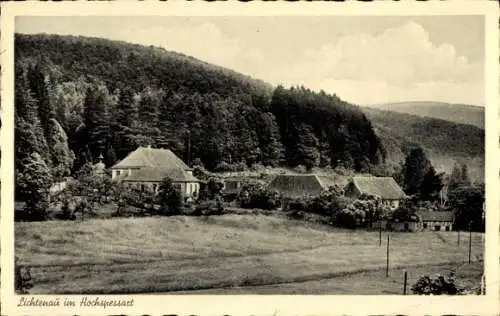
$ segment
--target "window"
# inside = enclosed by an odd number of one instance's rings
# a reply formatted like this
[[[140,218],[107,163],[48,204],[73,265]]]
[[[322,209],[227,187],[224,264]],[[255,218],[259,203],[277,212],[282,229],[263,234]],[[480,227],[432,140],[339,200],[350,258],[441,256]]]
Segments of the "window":
[[[404,229],[407,230],[409,229],[409,224],[408,223],[404,223]]]
[[[425,229],[429,228],[428,227],[427,223],[423,223],[423,228]]]
[[[435,227],[435,231],[440,231],[441,230],[441,226],[439,225],[435,225],[434,229]]]
[[[446,226],[445,229],[446,231],[450,231],[450,226]]]

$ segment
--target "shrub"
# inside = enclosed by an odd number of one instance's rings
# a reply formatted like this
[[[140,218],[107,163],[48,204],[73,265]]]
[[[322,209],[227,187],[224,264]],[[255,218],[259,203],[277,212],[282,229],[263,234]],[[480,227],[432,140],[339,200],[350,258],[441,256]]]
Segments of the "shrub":
[[[225,209],[223,204],[222,199],[218,198],[216,200],[212,200],[204,201],[199,204],[195,207],[195,211],[190,215],[199,216],[217,215],[221,215],[223,214]]]
[[[174,186],[171,179],[167,177],[167,178],[163,179],[159,186],[158,195],[158,203],[160,206],[160,211],[162,215],[176,215],[180,214],[181,209],[182,205],[182,198],[180,193]]]
[[[275,209],[279,207],[281,203],[281,199],[279,193],[275,191],[268,190],[264,186],[260,184],[253,184],[245,184],[241,189],[237,199],[240,204],[241,208],[258,208],[262,209],[269,210]]]
[[[342,209],[345,206],[342,199],[343,191],[340,187],[336,186],[331,186],[328,190],[324,191],[318,196],[310,199],[306,210],[309,212],[324,215],[332,216]]]
[[[15,264],[15,291],[20,294],[29,294],[28,290],[30,290],[33,286],[33,282],[31,274],[30,268],[25,266]]]
[[[286,202],[286,209],[287,211],[298,212],[303,212],[308,210],[309,204],[309,200],[303,197],[299,198],[289,199]]]
[[[353,229],[363,223],[366,215],[362,210],[357,209],[351,204],[346,207],[346,208],[335,214],[335,223],[339,226],[347,228]]]
[[[64,200],[61,208],[61,212],[59,218],[63,220],[75,220],[76,218],[75,211],[74,213],[74,208],[71,208],[70,203],[68,200]]]
[[[210,177],[203,190],[200,193],[200,197],[199,195],[200,200],[215,200],[221,193],[224,186],[222,182],[222,181],[217,178],[213,177]]]
[[[453,271],[446,277],[439,275],[433,279],[428,276],[424,276],[420,277],[418,281],[411,288],[414,294],[427,295],[451,295],[462,294],[463,290],[459,288],[455,283],[455,276]]]

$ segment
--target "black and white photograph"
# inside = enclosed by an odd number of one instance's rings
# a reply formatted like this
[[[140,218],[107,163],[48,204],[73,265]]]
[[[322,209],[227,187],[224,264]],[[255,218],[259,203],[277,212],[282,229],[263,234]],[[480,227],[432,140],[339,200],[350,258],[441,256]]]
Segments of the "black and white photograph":
[[[107,295],[321,295],[486,296],[489,281],[485,274],[486,180],[486,119],[487,107],[486,15],[318,15],[120,16],[116,15],[43,16],[15,16],[13,40],[13,143],[12,162],[13,235],[12,278],[16,295],[97,295],[104,301]]]

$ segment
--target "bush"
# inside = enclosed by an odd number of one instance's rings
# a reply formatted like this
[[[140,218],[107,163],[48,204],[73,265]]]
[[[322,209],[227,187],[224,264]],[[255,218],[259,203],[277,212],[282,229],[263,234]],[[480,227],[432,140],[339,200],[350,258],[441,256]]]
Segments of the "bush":
[[[59,216],[59,219],[66,220],[75,220],[76,218],[76,216],[73,208],[70,206],[70,202],[68,200],[64,200],[61,208],[61,212]]]
[[[359,199],[352,202],[336,214],[336,222],[339,226],[349,228],[355,228],[359,226],[370,226],[375,221],[382,218],[387,218],[391,212],[389,207],[383,204],[381,200],[372,196],[365,196],[360,197]]]
[[[263,185],[259,184],[245,184],[241,189],[237,199],[240,204],[241,208],[257,208],[261,209],[270,210],[276,209],[280,206],[281,202],[281,198],[278,192],[267,190]]]
[[[339,226],[351,229],[354,229],[362,223],[363,223],[366,215],[363,211],[356,209],[352,204],[347,207],[339,212],[335,216],[335,223]]]
[[[298,212],[304,212],[308,210],[309,206],[309,202],[310,201],[305,198],[297,198],[293,199],[288,199],[286,202],[286,209],[287,211]]]
[[[161,215],[176,215],[180,214],[183,202],[180,192],[175,188],[170,178],[166,178],[162,180],[159,186],[158,195],[158,204],[160,205],[160,209]]]
[[[15,291],[20,294],[29,294],[28,290],[30,290],[33,286],[33,282],[30,269],[29,267],[18,265],[16,263],[15,268]]]
[[[455,283],[455,276],[453,271],[446,277],[439,275],[433,279],[428,276],[424,276],[420,277],[418,281],[411,288],[414,294],[427,295],[453,295],[462,294],[463,290],[459,288]]]
[[[324,191],[318,196],[310,199],[306,210],[309,212],[318,214],[323,215],[334,216],[338,212],[345,206],[342,199],[343,191],[340,187],[336,186],[331,186],[328,190]]]
[[[221,193],[224,186],[222,182],[218,178],[212,177],[211,176],[201,192],[200,193],[199,199],[202,200],[215,200]]]
[[[213,200],[203,201],[195,207],[195,211],[189,215],[199,216],[218,215],[222,215],[224,212],[224,205],[221,199],[219,198],[215,200]]]

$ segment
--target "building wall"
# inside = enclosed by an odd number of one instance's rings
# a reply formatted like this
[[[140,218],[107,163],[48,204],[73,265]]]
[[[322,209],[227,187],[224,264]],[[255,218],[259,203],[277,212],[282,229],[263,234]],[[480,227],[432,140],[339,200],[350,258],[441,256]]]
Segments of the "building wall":
[[[114,179],[118,176],[126,174],[126,175],[130,176],[132,171],[131,169],[112,169],[112,179]]]
[[[452,222],[437,222],[433,221],[415,222],[388,222],[382,221],[382,228],[400,232],[407,231],[411,232],[422,231],[452,231]],[[372,228],[379,228],[379,221],[373,223]]]
[[[418,222],[391,222],[390,225],[391,230],[396,231],[402,232],[406,231],[411,232],[415,232],[420,230],[420,227]]]
[[[198,197],[200,189],[200,184],[196,182],[190,182],[186,183],[178,182],[173,182],[173,186],[180,191],[182,196],[185,197],[195,198]],[[133,185],[138,187],[142,189],[146,189],[151,190],[157,193],[159,188],[159,182],[130,182],[129,185]]]
[[[425,221],[423,222],[422,223],[422,230],[425,231],[451,231],[452,229],[452,222],[441,222],[429,221]]]

